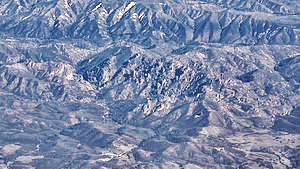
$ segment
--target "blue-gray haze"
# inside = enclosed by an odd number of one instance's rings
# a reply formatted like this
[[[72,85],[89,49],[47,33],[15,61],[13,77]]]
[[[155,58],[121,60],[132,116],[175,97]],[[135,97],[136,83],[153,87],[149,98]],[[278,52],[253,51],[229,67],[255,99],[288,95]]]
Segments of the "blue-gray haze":
[[[44,169],[163,168],[208,168],[237,168],[241,169],[252,168],[300,168],[300,4],[298,0],[122,0],[0,0],[0,169],[27,169],[31,168]]]

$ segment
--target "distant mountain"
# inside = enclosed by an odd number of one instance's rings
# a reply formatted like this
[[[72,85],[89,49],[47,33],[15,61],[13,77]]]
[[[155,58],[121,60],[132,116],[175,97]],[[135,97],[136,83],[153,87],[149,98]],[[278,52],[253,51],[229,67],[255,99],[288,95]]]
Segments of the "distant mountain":
[[[300,97],[300,5],[297,0],[169,0],[142,1],[56,0],[1,0],[0,5],[0,168],[208,168],[297,168],[300,164],[299,144],[300,134],[299,116]]]
[[[9,36],[23,38],[64,39],[83,39],[97,44],[101,44],[113,41],[124,40],[136,43],[149,48],[154,47],[160,43],[167,43],[186,44],[192,42],[220,43],[225,44],[242,44],[246,45],[257,44],[299,44],[300,29],[299,10],[299,5],[296,1],[280,2],[274,2],[270,0],[258,1],[251,0],[245,1],[240,0],[228,1],[159,1],[120,1],[116,2],[108,1],[72,1],[67,0],[37,1],[10,1],[2,1],[0,11],[1,15],[0,30],[3,36]]]

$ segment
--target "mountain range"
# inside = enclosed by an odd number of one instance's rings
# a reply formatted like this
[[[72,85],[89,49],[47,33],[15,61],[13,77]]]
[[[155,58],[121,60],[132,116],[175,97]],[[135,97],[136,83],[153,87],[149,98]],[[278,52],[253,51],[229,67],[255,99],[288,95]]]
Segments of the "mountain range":
[[[298,0],[153,0],[130,1],[126,0],[1,0],[0,6],[0,168],[79,168],[252,168],[300,168],[300,7]]]

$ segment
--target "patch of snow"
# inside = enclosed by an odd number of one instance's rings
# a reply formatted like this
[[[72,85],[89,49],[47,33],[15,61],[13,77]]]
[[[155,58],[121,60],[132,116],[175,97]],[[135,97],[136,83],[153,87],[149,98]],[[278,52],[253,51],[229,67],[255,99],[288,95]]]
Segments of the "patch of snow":
[[[126,12],[132,8],[134,6],[135,6],[136,3],[134,2],[130,2],[126,7],[124,11]]]
[[[134,2],[130,2],[125,8],[124,10],[120,10],[118,14],[117,15],[117,19],[116,17],[117,21],[118,22],[122,17],[122,16],[134,6],[135,6],[136,3]]]
[[[100,8],[102,5],[102,3],[98,4],[92,11],[93,12]]]

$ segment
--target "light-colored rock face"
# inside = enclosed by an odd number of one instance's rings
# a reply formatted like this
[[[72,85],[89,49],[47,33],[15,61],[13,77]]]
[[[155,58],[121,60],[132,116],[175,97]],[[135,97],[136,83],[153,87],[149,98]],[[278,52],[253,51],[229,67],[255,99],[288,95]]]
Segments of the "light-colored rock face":
[[[174,1],[168,0],[144,1],[48,0],[33,1],[19,0],[1,0],[0,8],[0,168],[208,168],[299,168],[300,106],[299,98],[300,72],[300,29],[299,4],[297,0],[224,0]]]
[[[110,43],[116,40],[124,40],[140,44],[146,47],[161,44],[158,42],[172,42],[180,44],[186,43],[192,41],[215,43],[236,44],[299,44],[299,6],[298,2],[292,1],[278,2],[269,0],[259,1],[251,0],[243,1],[239,0],[233,1],[211,1],[207,0],[201,1],[164,1],[160,0],[156,1],[117,1],[113,3],[110,1],[83,1],[53,0],[36,2],[30,1],[2,1],[0,10],[2,30],[0,31],[3,37],[34,38],[69,39],[83,39],[91,41],[97,44],[101,44]]]

